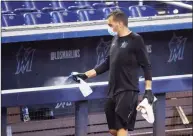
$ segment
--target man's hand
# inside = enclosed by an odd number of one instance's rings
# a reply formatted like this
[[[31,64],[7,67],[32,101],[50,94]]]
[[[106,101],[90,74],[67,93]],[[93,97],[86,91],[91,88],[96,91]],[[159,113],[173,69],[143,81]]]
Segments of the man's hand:
[[[83,79],[81,80],[86,80],[88,78],[86,74],[84,73],[74,73],[76,74],[73,73],[72,75],[75,81],[77,81],[77,77]]]
[[[84,73],[73,72],[72,74],[72,78],[73,77],[75,81],[77,81],[77,77],[81,78],[82,80],[86,80],[87,78],[91,78],[96,76],[96,71],[93,69],[90,70]]]
[[[154,93],[153,95],[152,90],[145,90],[145,92],[143,98],[143,99],[146,98],[148,99],[148,103],[151,104],[154,102]]]

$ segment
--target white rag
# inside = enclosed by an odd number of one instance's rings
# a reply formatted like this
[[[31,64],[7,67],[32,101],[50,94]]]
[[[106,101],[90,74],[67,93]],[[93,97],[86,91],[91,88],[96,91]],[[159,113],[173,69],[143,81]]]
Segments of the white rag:
[[[137,106],[141,107],[137,110],[141,112],[142,117],[146,119],[146,121],[152,124],[152,122],[153,124],[155,119],[154,118],[153,106],[152,105],[148,103],[148,99],[146,98],[144,98],[142,102]],[[154,95],[154,102],[158,100],[157,99]]]
[[[77,77],[77,80],[80,81],[79,88],[84,97],[87,97],[88,96],[93,92],[89,85],[83,80],[81,78]],[[72,72],[71,76],[72,75],[76,75],[78,73],[76,72]]]

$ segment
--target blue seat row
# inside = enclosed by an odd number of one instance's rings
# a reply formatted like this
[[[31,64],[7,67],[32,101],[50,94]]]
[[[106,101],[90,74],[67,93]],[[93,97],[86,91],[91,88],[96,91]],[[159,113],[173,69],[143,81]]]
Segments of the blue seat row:
[[[167,14],[181,14],[188,13],[192,13],[192,10],[188,9],[187,9],[173,5],[169,5],[168,3],[167,8]],[[185,0],[184,2],[184,0],[180,1],[184,3],[192,6],[193,5],[193,1],[191,1]]]
[[[106,7],[115,6],[115,2],[105,3],[107,2],[99,1],[79,1],[80,0],[72,1],[58,1],[60,0],[52,1],[37,1],[29,0],[27,1],[3,1],[1,2],[2,8],[2,12],[5,13],[18,13],[39,11],[44,12],[51,11],[68,10],[73,10],[89,8],[93,8],[98,9],[96,8]]]
[[[73,22],[84,21],[102,20],[105,19],[109,15],[111,11],[116,10],[118,9],[123,11],[127,14],[128,18],[131,17],[151,16],[153,16],[157,15],[157,14],[156,10],[148,6],[132,6],[127,10],[126,8],[116,7],[111,7],[99,9],[81,9],[74,11],[54,11],[45,13],[43,12],[30,12],[22,14],[16,14],[12,13],[10,14],[2,14],[2,26],[5,27],[9,26],[26,25],[44,24],[55,23]]]
[[[98,9],[108,7],[112,7],[116,6],[123,7],[127,9],[131,6],[136,5],[138,5],[139,1],[119,1],[105,2],[105,0],[95,1],[82,0],[68,1],[54,0],[56,1],[41,1],[29,0],[27,1],[1,1],[1,5],[2,13],[15,13],[34,12],[40,11],[43,12],[57,11],[64,10],[69,10],[88,9]],[[192,11],[187,9],[186,9],[172,5],[169,5],[169,3],[166,7],[166,14],[173,14],[188,13]],[[146,3],[153,8],[157,7],[155,5],[159,3],[160,2],[155,2],[151,1],[147,2],[145,0],[144,4],[147,5]],[[192,1],[185,0],[181,0],[181,2],[192,5]]]
[[[192,13],[192,10],[190,9],[185,8],[175,5],[167,4],[163,2],[151,1],[144,1],[143,3],[144,5],[148,5],[155,8],[160,11],[161,10],[163,12],[165,12],[161,14],[170,15],[181,14],[188,13]],[[187,4],[192,6],[193,2],[188,0],[178,0],[178,2],[183,2],[181,3]]]

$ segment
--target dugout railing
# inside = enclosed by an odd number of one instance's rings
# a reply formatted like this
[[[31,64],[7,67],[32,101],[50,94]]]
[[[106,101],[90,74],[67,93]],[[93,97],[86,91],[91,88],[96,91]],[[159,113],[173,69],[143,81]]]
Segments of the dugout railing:
[[[62,101],[76,101],[75,118],[75,136],[85,136],[89,133],[88,130],[89,121],[88,116],[88,100],[105,98],[105,90],[107,86],[107,82],[101,82],[99,83],[89,83],[93,90],[93,93],[87,97],[83,97],[78,88],[78,84],[76,85],[71,85],[57,86],[34,88],[19,89],[7,90],[3,90],[2,95],[2,127],[3,135],[7,136],[6,135],[7,117],[7,107],[19,106],[24,104],[26,105],[30,105],[45,104],[54,103]],[[162,136],[166,135],[165,130],[166,129],[165,124],[165,120],[166,116],[165,112],[166,104],[166,93],[173,92],[184,91],[188,91],[192,90],[192,75],[180,75],[178,76],[157,77],[153,78],[153,89],[158,99],[155,110],[155,121],[153,125],[153,135],[158,136]],[[144,82],[145,81],[141,80],[139,86],[140,86],[140,90],[144,90]]]

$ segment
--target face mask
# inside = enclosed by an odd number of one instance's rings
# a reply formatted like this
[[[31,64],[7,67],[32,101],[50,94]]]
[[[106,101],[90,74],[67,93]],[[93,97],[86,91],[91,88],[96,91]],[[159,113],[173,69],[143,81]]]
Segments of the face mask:
[[[117,32],[113,32],[112,28],[109,26],[108,27],[108,33],[113,36],[117,35]]]

